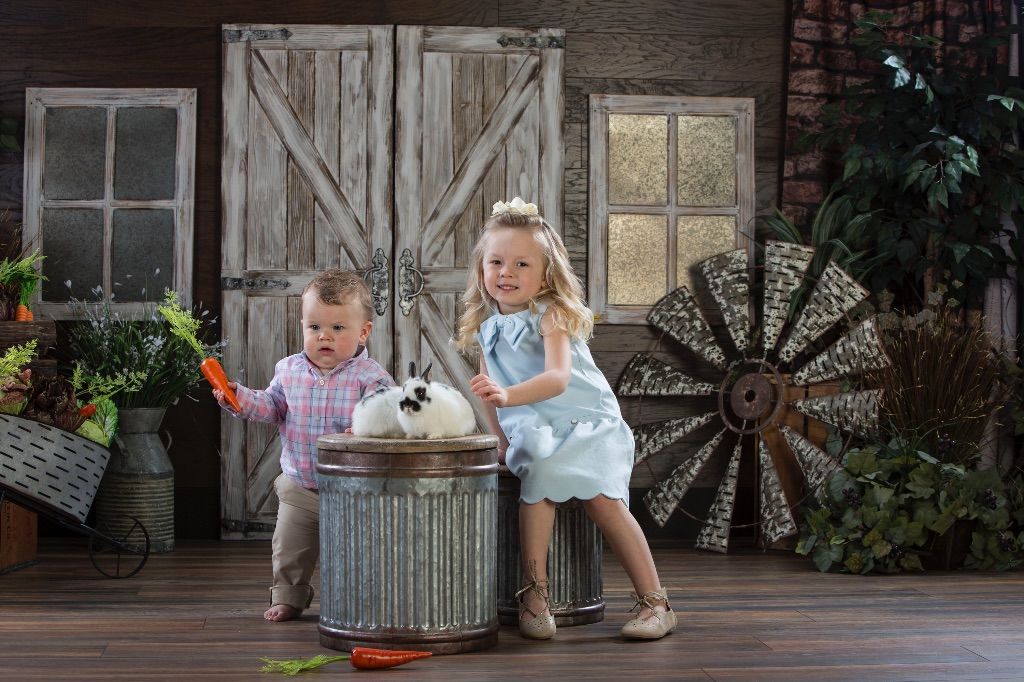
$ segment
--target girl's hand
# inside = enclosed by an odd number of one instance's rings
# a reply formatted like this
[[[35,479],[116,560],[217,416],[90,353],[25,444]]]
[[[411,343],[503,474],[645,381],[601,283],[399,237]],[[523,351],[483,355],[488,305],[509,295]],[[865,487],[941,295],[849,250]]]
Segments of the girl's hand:
[[[471,379],[470,385],[473,393],[487,403],[493,404],[496,407],[504,407],[508,401],[508,392],[489,377],[483,374],[479,374]]]
[[[226,398],[224,392],[219,389],[213,389],[212,392],[215,398],[220,406],[234,412],[234,409]],[[232,391],[236,391],[238,385],[237,382],[229,381],[227,385]]]

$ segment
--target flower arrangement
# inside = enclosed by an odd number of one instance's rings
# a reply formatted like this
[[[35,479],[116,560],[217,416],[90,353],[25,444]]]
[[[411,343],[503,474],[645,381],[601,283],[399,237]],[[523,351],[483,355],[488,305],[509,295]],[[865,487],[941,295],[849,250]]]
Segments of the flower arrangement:
[[[128,319],[113,310],[109,302],[89,303],[74,298],[69,305],[81,321],[67,325],[67,353],[86,375],[111,378],[122,377],[142,378],[130,387],[116,393],[112,398],[118,408],[149,408],[168,407],[193,391],[203,378],[194,360],[194,350],[191,344],[172,333],[168,323],[154,310],[145,320]],[[213,323],[205,310],[196,317],[198,334],[208,330]],[[221,343],[201,345],[208,356],[220,355]],[[97,297],[102,298],[102,291],[96,290]]]

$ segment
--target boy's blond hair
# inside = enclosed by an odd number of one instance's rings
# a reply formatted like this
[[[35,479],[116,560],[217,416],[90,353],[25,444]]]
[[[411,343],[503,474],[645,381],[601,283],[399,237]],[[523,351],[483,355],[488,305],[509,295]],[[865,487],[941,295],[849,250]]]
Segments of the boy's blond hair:
[[[479,330],[481,323],[497,310],[497,304],[486,292],[483,276],[483,259],[492,230],[512,228],[529,231],[542,248],[545,258],[544,281],[546,286],[528,303],[532,312],[538,303],[547,304],[555,327],[563,330],[571,337],[586,341],[591,337],[593,330],[593,315],[583,301],[583,288],[570,263],[567,251],[561,239],[548,222],[539,216],[508,213],[502,213],[493,216],[488,220],[473,251],[467,286],[461,300],[462,312],[460,316],[455,343],[461,352],[472,352],[475,348],[475,333]]]
[[[358,272],[350,270],[328,269],[315,276],[304,288],[302,294],[304,295],[311,290],[315,290],[319,301],[326,305],[343,305],[349,303],[357,303],[362,307],[365,320],[372,320],[374,313],[372,298],[370,291]]]

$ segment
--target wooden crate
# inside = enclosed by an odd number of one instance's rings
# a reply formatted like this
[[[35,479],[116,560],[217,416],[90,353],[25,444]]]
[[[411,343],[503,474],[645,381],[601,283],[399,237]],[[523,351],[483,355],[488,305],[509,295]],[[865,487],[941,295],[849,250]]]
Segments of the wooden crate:
[[[15,570],[34,563],[37,555],[37,515],[9,501],[4,501],[0,507],[0,574]]]
[[[37,514],[5,500],[0,509],[0,573],[11,571],[34,563],[37,555]],[[56,342],[56,328],[54,320],[38,320],[30,322],[0,321],[0,355],[12,346],[21,344],[36,338],[38,359],[29,365],[34,370],[41,370],[53,367],[54,361],[45,357]]]

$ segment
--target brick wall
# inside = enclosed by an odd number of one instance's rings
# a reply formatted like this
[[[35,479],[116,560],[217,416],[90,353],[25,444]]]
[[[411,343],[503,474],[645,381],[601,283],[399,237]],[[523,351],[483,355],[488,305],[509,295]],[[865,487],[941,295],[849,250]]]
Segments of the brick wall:
[[[788,82],[784,161],[782,171],[782,207],[784,212],[799,225],[806,226],[816,207],[827,193],[841,167],[836,158],[815,150],[799,149],[798,140],[804,133],[821,129],[819,120],[822,106],[832,100],[846,87],[865,81],[869,76],[868,65],[861,62],[849,42],[854,32],[853,22],[869,11],[885,11],[894,14],[894,27],[911,33],[933,35],[945,41],[948,52],[986,30],[986,11],[996,18],[995,23],[1001,26],[1010,0],[919,0],[911,2],[892,0],[793,0]],[[962,55],[967,60],[973,59],[975,55]]]

